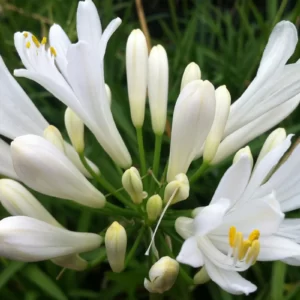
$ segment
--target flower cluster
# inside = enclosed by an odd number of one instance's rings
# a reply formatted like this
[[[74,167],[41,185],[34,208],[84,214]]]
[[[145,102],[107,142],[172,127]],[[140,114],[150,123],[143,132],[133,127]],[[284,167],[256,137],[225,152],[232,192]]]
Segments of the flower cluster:
[[[52,25],[49,32],[49,44],[46,37],[40,40],[30,32],[17,32],[14,37],[15,47],[25,68],[13,71],[15,76],[28,78],[38,83],[66,106],[65,125],[71,144],[66,141],[58,129],[46,121],[8,70],[0,56],[0,99],[1,111],[0,134],[7,139],[0,141],[0,202],[12,216],[0,220],[0,255],[9,259],[31,262],[49,260],[62,267],[80,271],[94,266],[94,262],[85,260],[80,254],[99,248],[104,241],[107,260],[113,272],[119,273],[126,269],[144,240],[150,247],[144,250],[152,265],[149,271],[149,278],[144,280],[144,286],[151,293],[163,293],[173,286],[179,273],[191,285],[202,284],[210,279],[232,294],[250,293],[256,290],[256,286],[239,275],[257,261],[281,260],[292,265],[300,265],[300,219],[285,218],[285,213],[300,207],[300,146],[291,147],[293,135],[287,135],[283,128],[275,129],[266,140],[255,163],[247,143],[278,124],[296,108],[300,101],[300,63],[286,64],[295,49],[298,38],[295,26],[286,20],[278,23],[272,31],[255,78],[240,98],[231,105],[231,96],[226,86],[215,87],[207,80],[202,80],[199,66],[193,62],[187,66],[182,77],[180,91],[173,113],[169,158],[166,166],[160,166],[160,155],[167,119],[169,69],[167,53],[161,45],[154,46],[149,53],[145,36],[140,29],[133,30],[128,39],[126,47],[126,67],[129,103],[132,123],[136,130],[140,164],[133,166],[132,158],[116,126],[111,109],[113,93],[105,82],[104,59],[107,43],[122,21],[118,18],[114,19],[103,32],[95,5],[91,0],[79,1],[77,13],[77,26],[78,42],[72,43],[59,24]],[[37,192],[56,198],[72,201],[116,220],[105,228],[96,228],[100,234],[70,231],[57,221],[25,186]],[[190,185],[199,180],[202,174],[227,158],[235,154],[232,164],[221,179],[209,205],[196,208],[192,211],[173,209],[173,205],[190,197]],[[110,179],[102,175],[98,167],[85,156],[84,126],[91,131],[103,149],[111,159],[113,167],[122,172],[120,176],[121,188],[113,185]],[[147,96],[149,103],[152,127],[155,138],[153,165],[149,165],[143,142],[143,128]],[[179,263],[201,268],[192,280]],[[202,156],[202,163],[194,174],[188,174],[191,163]],[[172,242],[182,239],[181,252],[173,252]],[[154,245],[158,238],[160,246]],[[138,229],[137,237],[132,233]]]

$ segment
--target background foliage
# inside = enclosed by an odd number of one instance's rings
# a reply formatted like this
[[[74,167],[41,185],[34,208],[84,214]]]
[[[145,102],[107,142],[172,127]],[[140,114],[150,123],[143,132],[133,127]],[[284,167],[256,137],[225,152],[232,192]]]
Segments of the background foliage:
[[[174,103],[178,95],[182,73],[188,62],[195,61],[200,65],[203,78],[211,81],[216,87],[225,83],[231,94],[233,99],[237,99],[255,75],[261,55],[272,27],[280,20],[290,20],[299,28],[300,20],[300,1],[287,0],[249,1],[170,0],[162,1],[144,1],[144,7],[153,45],[161,44],[166,48],[169,58],[170,76],[169,116],[171,116]],[[149,296],[141,284],[148,271],[148,266],[141,267],[141,261],[133,261],[125,273],[117,274],[111,273],[106,262],[87,272],[77,273],[67,270],[57,282],[55,278],[60,271],[59,267],[49,262],[30,264],[9,261],[2,259],[0,269],[0,299],[17,300],[54,299],[58,300],[73,299],[145,299]],[[76,18],[77,0],[0,0],[0,52],[10,70],[21,67],[21,63],[14,49],[13,40],[13,32],[26,30],[31,31],[38,37],[46,36],[50,25],[56,22],[64,28],[73,41],[76,41]],[[104,28],[112,18],[118,16],[123,19],[123,23],[110,41],[106,55],[106,82],[111,86],[113,97],[113,111],[115,119],[137,164],[137,150],[134,129],[130,121],[125,74],[125,50],[126,40],[131,30],[139,26],[134,0],[95,0]],[[258,263],[247,272],[246,276],[258,285],[258,292],[250,296],[251,299],[300,299],[300,269],[278,263]],[[100,232],[111,222],[89,210],[59,200],[55,203],[46,197],[38,195],[41,201],[61,223],[72,230]],[[36,84],[25,79],[18,80],[48,121],[59,128],[64,128],[63,120],[64,106]],[[228,165],[228,161],[220,167],[206,174],[192,189],[193,195],[182,205],[188,209],[208,203],[220,178]],[[166,298],[174,298],[191,299],[201,297],[205,299],[242,299],[244,296],[233,296],[221,291],[213,282],[190,291],[179,285],[167,294]],[[115,170],[110,167],[110,161],[89,133],[87,153],[100,166],[103,173],[115,184],[121,186]],[[149,114],[147,113],[145,127],[147,159],[151,164],[153,153],[153,135],[151,131]],[[288,132],[299,133],[299,107],[290,117],[281,124]],[[251,143],[251,148],[255,155],[266,136],[262,136]],[[163,162],[167,160],[169,138],[166,136],[163,151]],[[290,61],[294,63],[300,56],[300,45]],[[89,256],[96,255],[104,260],[104,256],[101,250]],[[8,216],[2,207],[0,208],[0,217]],[[200,162],[195,162],[194,169],[198,166]]]

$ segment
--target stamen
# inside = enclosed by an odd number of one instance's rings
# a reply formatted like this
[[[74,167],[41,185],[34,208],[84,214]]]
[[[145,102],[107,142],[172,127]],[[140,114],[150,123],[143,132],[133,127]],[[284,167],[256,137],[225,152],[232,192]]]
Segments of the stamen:
[[[29,49],[31,45],[32,44],[28,41],[26,44],[26,48]]]
[[[235,262],[237,261],[243,248],[243,234],[241,232],[237,232],[236,235],[234,243],[234,249],[233,254]]]
[[[50,52],[55,58],[57,55],[56,51],[54,47],[50,47]]]
[[[248,238],[249,241],[252,242],[259,239],[260,235],[260,231],[256,229],[254,230],[250,233],[250,234]]]
[[[40,47],[40,43],[37,38],[33,35],[32,36],[32,40],[33,42],[36,46],[38,49]]]
[[[247,255],[246,259],[246,263],[249,264],[255,264],[256,261],[260,251],[260,242],[258,240],[254,240],[256,241],[253,241],[250,249]]]
[[[43,45],[45,45],[47,42],[47,38],[45,37],[43,37],[41,43]]]
[[[24,32],[23,35],[26,39],[28,37],[28,33],[26,32]]]
[[[252,243],[248,240],[244,240],[243,243],[243,244],[239,252],[239,260],[242,260],[245,256],[246,255],[248,250],[251,246]]]
[[[229,239],[229,243],[232,248],[234,245],[235,240],[236,236],[236,227],[232,226],[231,226],[229,230],[229,234],[228,235]]]

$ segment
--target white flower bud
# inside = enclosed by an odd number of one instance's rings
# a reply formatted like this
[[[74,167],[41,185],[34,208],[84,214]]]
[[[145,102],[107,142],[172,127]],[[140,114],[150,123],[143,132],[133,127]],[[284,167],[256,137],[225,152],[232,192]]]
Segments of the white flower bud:
[[[125,259],[127,243],[127,235],[125,230],[123,226],[121,226],[118,222],[114,222],[107,230],[105,236],[105,242],[107,257],[112,270],[117,273],[121,272],[124,269],[125,265]]]
[[[195,221],[191,218],[185,217],[180,217],[176,219],[175,224],[175,229],[176,231],[182,238],[187,239],[191,236],[193,235],[193,229],[194,229],[193,225],[193,221]]]
[[[25,216],[13,216],[5,218],[0,221],[0,234],[2,247],[0,247],[0,256],[15,260],[29,262],[41,261],[93,250],[99,247],[103,239],[98,234],[75,232],[60,228],[39,220]]]
[[[58,149],[62,152],[64,153],[65,151],[64,145],[64,141],[60,132],[55,126],[51,125],[49,125],[44,131],[44,138],[50,142]]]
[[[40,136],[30,135],[25,135],[17,138],[11,143],[11,152],[15,170],[18,176],[25,184],[39,192],[58,198],[69,199],[84,205],[95,208],[102,208],[105,204],[105,198],[102,193],[95,188],[80,172],[65,155],[52,144]]]
[[[147,202],[146,209],[148,217],[149,220],[152,221],[156,221],[156,220],[160,215],[162,211],[162,207],[163,203],[161,197],[157,194],[150,197]]]
[[[130,196],[132,200],[135,204],[139,204],[142,203],[143,199],[147,197],[147,192],[146,194],[143,190],[143,184],[139,172],[135,167],[131,167],[125,171],[122,177],[122,184],[124,188]]]
[[[223,85],[216,89],[215,93],[216,101],[216,109],[213,124],[209,133],[206,139],[204,148],[203,159],[204,161],[209,163],[214,157],[217,151],[219,145],[223,136],[226,123],[229,115],[231,100],[230,94],[225,85]]]
[[[163,293],[171,288],[174,284],[177,278],[179,271],[179,263],[175,260],[167,256],[165,256],[158,260],[151,268],[149,272],[149,280],[145,278],[144,283],[145,288],[151,293]]]
[[[151,115],[152,127],[154,133],[160,135],[164,132],[166,124],[167,109],[168,93],[168,79],[169,75],[167,54],[165,50],[161,45],[156,45],[158,46],[153,47],[150,53],[148,63],[148,95]]]
[[[77,114],[68,107],[65,112],[64,120],[65,122],[65,126],[72,144],[78,153],[82,153],[84,150],[84,124],[81,119],[77,116]]]
[[[15,172],[12,161],[10,150],[10,146],[0,138],[0,176],[3,175],[11,178],[18,179],[18,177],[16,173]],[[0,58],[0,63],[1,61],[1,56]]]
[[[170,204],[174,204],[176,203],[187,199],[189,195],[189,191],[190,187],[189,186],[189,182],[187,176],[182,173],[175,176],[175,180],[171,181],[166,187],[164,193],[164,203],[167,203],[172,196],[174,198],[173,199]]]
[[[110,107],[112,102],[112,97],[111,90],[108,84],[105,84],[105,88],[107,96],[107,100],[108,100]]]
[[[210,278],[206,270],[205,266],[201,268],[195,275],[193,279],[195,284],[203,284],[207,283],[210,279]]]
[[[133,123],[135,127],[142,127],[144,120],[146,98],[147,80],[148,52],[147,46],[146,39],[143,33],[140,29],[136,29],[131,32],[127,41],[126,50],[126,64],[127,80],[129,100],[130,104],[131,118]]]
[[[277,146],[283,142],[286,138],[286,132],[284,128],[277,128],[276,130],[272,131],[270,135],[267,138],[262,148],[256,161],[256,166],[264,157],[264,156]]]
[[[200,68],[196,63],[192,62],[185,68],[183,75],[181,83],[181,87],[180,90],[181,90],[189,83],[195,80],[200,80],[201,78],[201,72]]]
[[[248,157],[250,161],[252,166],[253,166],[253,158],[250,147],[248,146],[247,146],[243,148],[238,151],[235,155],[233,159],[233,164],[234,164],[238,161],[239,161],[241,157],[245,155],[248,156]]]

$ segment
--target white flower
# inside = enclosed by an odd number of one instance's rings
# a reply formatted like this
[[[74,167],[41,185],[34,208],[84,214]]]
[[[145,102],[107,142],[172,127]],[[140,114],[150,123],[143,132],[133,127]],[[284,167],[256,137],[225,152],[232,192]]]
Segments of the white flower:
[[[169,162],[167,176],[167,181],[170,182],[178,173],[186,173],[190,165],[197,153],[198,149],[202,147],[213,123],[215,112],[215,93],[213,85],[209,81],[195,80],[188,84],[181,92],[176,102],[173,115],[171,139]]]
[[[51,259],[67,255],[90,251],[100,246],[102,239],[99,235],[91,233],[82,233],[69,231],[65,229],[57,227],[36,219],[24,216],[13,216],[5,218],[0,221],[0,238],[1,244],[0,251],[0,255],[7,258],[15,260],[30,262],[45,260]]]
[[[44,131],[44,138],[54,145],[57,149],[58,149],[63,153],[65,153],[65,149],[64,142],[63,138],[60,132],[55,126],[51,125],[49,125]]]
[[[300,99],[300,65],[295,63],[293,64],[286,64],[294,51],[298,40],[296,27],[288,21],[282,21],[275,26],[271,34],[267,45],[264,51],[257,74],[252,82],[240,98],[231,105],[229,117],[225,129],[224,135],[216,155],[212,163],[216,164],[223,160],[247,143],[274,126],[284,119],[298,106]],[[203,153],[199,147],[197,157]]]
[[[155,134],[162,135],[165,130],[167,113],[168,91],[168,81],[169,75],[167,54],[165,50],[161,45],[157,45],[151,49],[148,62],[148,93],[150,109],[152,125],[152,128]]]
[[[201,78],[201,72],[200,68],[196,63],[192,62],[185,68],[182,78],[181,85],[181,90],[189,83],[195,80],[200,80]]]
[[[146,39],[143,33],[140,29],[137,29],[132,31],[128,38],[126,48],[126,62],[127,84],[130,107],[131,117],[134,127],[142,127],[144,120],[146,99],[147,81],[148,52]]]
[[[252,171],[251,161],[247,155],[242,156],[238,161],[229,168],[223,177],[209,205],[198,209],[194,213],[194,219],[181,217],[176,222],[176,230],[186,240],[177,258],[178,261],[196,267],[204,266],[210,278],[225,290],[233,294],[250,293],[257,289],[254,285],[240,276],[237,272],[245,270],[251,266],[256,260],[270,261],[275,260],[294,260],[300,257],[300,246],[288,235],[295,229],[286,230],[285,236],[282,232],[284,215],[280,208],[284,210],[284,203],[293,204],[296,208],[300,206],[300,202],[296,205],[296,194],[299,201],[299,188],[295,190],[292,185],[290,192],[286,190],[287,176],[290,180],[295,173],[294,187],[299,186],[300,177],[296,172],[299,168],[300,161],[299,157],[300,145],[291,156],[274,174],[264,185],[264,182],[268,174],[279,161],[290,145],[290,135],[285,140],[266,155]]]
[[[1,111],[0,134],[12,139],[25,134],[33,134],[43,136],[43,132],[49,125],[48,123],[34,105],[30,99],[21,87],[9,72],[0,55],[0,88],[1,92],[0,103]],[[72,146],[65,142],[65,152],[68,157],[85,176],[90,177],[90,175],[82,164],[78,155]],[[90,160],[88,162],[91,168],[97,173],[99,172],[98,168]]]
[[[186,175],[182,173],[179,174],[174,177],[174,180],[170,181],[167,185],[164,192],[164,203],[166,204],[172,197],[170,204],[174,204],[176,203],[187,199],[189,195],[190,188],[188,179]]]
[[[79,1],[77,13],[77,30],[79,41],[75,44],[71,44],[66,35],[58,25],[54,25],[50,30],[50,46],[47,50],[45,45],[41,43],[29,32],[19,32],[15,34],[15,46],[20,57],[26,69],[15,70],[14,74],[21,77],[25,77],[35,81],[40,84],[66,105],[72,109],[93,133],[103,148],[119,166],[125,168],[131,166],[131,157],[118,131],[111,112],[110,107],[105,88],[103,64],[103,60],[108,40],[113,33],[122,21],[118,18],[113,20],[102,34],[100,20],[95,6],[91,0]]]
[[[5,142],[1,139],[0,140],[0,175],[6,176],[14,179],[18,179],[18,177],[14,169],[10,152],[10,146]]]
[[[149,272],[149,280],[145,278],[144,283],[145,288],[151,293],[163,293],[171,288],[175,282],[177,278],[179,270],[179,264],[173,259],[167,256],[166,256],[159,259],[151,268]]]
[[[78,170],[65,155],[52,144],[43,138],[35,135],[27,135],[16,138],[11,144],[11,151],[14,168],[18,176],[25,184],[39,192],[55,197],[72,200],[86,206],[100,208],[105,205],[105,198],[102,193],[95,188]]]

